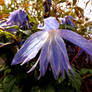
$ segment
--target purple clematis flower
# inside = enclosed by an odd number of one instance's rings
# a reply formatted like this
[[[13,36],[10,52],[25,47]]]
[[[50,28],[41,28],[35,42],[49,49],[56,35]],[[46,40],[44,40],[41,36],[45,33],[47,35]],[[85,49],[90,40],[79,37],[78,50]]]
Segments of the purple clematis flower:
[[[18,25],[20,27],[24,27],[28,26],[30,30],[31,28],[31,26],[30,26],[28,17],[26,11],[25,11],[21,9],[17,10],[14,11],[14,13],[13,11],[9,17],[8,22],[7,20],[7,24],[12,25]]]
[[[15,25],[19,26],[19,27],[24,29],[27,28],[31,29],[31,26],[30,26],[28,17],[26,11],[22,10],[23,9],[19,9],[17,10],[16,10],[10,14],[10,15],[7,21],[1,24],[0,25],[1,28],[6,28],[7,26],[11,26]],[[7,31],[11,30],[9,31],[14,31],[14,29],[10,29]]]
[[[41,49],[41,52],[39,57],[37,61],[33,66],[28,72],[30,72],[34,70],[38,63],[39,61],[40,67],[40,74],[39,79],[42,76],[44,76],[48,66],[49,63],[50,65],[55,79],[58,78],[58,77],[60,73],[64,76],[64,72],[65,70],[68,75],[70,70],[71,73],[73,73],[73,71],[70,65],[68,56],[66,46],[66,44],[65,44],[63,39],[65,39],[78,46],[84,50],[89,54],[92,55],[92,44],[87,40],[80,35],[70,30],[63,29],[59,29],[59,24],[55,17],[50,17],[45,19],[44,20],[44,27],[42,27],[43,31],[40,31],[33,34],[26,40],[24,44],[21,48],[17,53],[14,58],[12,62],[12,65],[21,63],[21,65],[25,64],[26,63],[30,60],[34,58],[36,56],[40,49]]]
[[[71,21],[73,20],[77,20],[71,16],[65,16],[65,17],[61,19],[61,24],[65,24],[70,25],[74,28],[75,28],[75,26],[73,22]]]

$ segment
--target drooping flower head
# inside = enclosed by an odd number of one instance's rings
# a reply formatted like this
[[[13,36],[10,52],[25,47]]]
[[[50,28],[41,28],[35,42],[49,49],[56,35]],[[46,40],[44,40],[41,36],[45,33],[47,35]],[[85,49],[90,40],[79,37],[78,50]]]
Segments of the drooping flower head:
[[[77,20],[71,16],[65,16],[65,17],[61,19],[61,24],[65,25],[63,24],[71,25],[74,29],[75,27],[75,26],[72,20]]]
[[[30,26],[28,17],[26,11],[22,10],[23,9],[20,9],[16,10],[10,14],[9,18],[7,22],[7,24],[12,25],[18,25],[20,27],[24,27],[28,26],[30,30],[31,28],[31,26]]]
[[[0,27],[5,28],[8,26],[11,26],[16,25],[20,27],[21,28],[25,29],[26,28],[31,29],[31,26],[30,26],[28,17],[26,11],[23,10],[23,9],[20,9],[13,11],[10,15],[7,21],[1,24],[0,23]],[[12,31],[13,31],[13,30],[12,29]]]
[[[60,29],[59,28],[59,24],[55,17],[50,17],[45,19],[44,20],[44,26],[40,29],[43,29],[43,31],[40,31],[33,34],[26,40],[24,44],[21,48],[17,53],[14,58],[12,62],[12,64],[17,64],[21,63],[21,65],[25,64],[26,63],[30,60],[34,58],[36,56],[40,49],[41,49],[41,52],[39,57],[37,61],[33,66],[28,72],[32,72],[30,71],[34,70],[38,63],[39,61],[40,67],[40,74],[39,79],[42,76],[44,76],[46,71],[49,63],[51,68],[55,79],[58,78],[58,77],[61,73],[63,77],[64,76],[64,72],[65,70],[68,75],[69,73],[69,71],[73,73],[73,71],[70,65],[68,56],[66,48],[66,44],[64,43],[64,39],[65,39],[78,46],[84,50],[89,54],[92,55],[92,44],[87,40],[80,35],[76,33],[71,31],[72,30]]]

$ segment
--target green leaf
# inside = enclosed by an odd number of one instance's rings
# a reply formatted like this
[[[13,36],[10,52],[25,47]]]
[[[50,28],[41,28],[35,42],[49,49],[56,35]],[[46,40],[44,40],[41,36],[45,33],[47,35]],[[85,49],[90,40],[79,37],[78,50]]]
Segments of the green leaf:
[[[54,86],[48,85],[48,87],[47,87],[45,92],[55,92],[54,88],[52,87]]]
[[[4,69],[5,71],[7,67],[5,66],[7,65],[0,65],[0,72],[4,71]]]
[[[81,75],[84,75],[88,73],[92,74],[92,69],[82,68],[80,71]]]
[[[0,92],[3,92],[2,85],[1,83],[0,86]]]
[[[59,77],[58,82],[59,84],[63,82],[65,78],[64,79],[61,75],[60,78]]]
[[[6,92],[12,92],[12,89],[16,80],[14,77],[15,76],[9,75],[5,77],[3,81],[3,91]]]
[[[68,87],[64,86],[66,87],[63,87],[59,88],[57,92],[75,92],[74,89],[72,89]]]
[[[23,31],[24,30],[19,29],[19,33],[20,32],[28,36],[30,36],[30,34],[32,34],[31,30],[27,30]]]
[[[9,29],[14,29],[18,30],[20,28],[16,25],[12,25],[14,26],[8,26],[5,28],[6,30]]]
[[[14,85],[11,92],[20,92],[20,89],[15,85]]]
[[[11,71],[11,69],[7,68],[4,73],[4,75],[6,75],[10,73]]]
[[[67,29],[75,31],[74,30],[76,29],[71,26],[72,25],[63,24],[65,25],[61,24],[60,24],[59,28],[62,29]]]
[[[12,75],[9,75],[5,76],[5,77],[2,84],[3,90],[3,92],[21,92],[21,88],[19,88],[17,84],[18,80],[17,77],[16,77]]]
[[[79,71],[74,69],[75,70],[74,74],[75,72],[75,75],[70,74],[69,79],[69,85],[73,85],[71,86],[77,91],[75,92],[80,92],[80,88],[82,79],[80,75]]]
[[[41,92],[39,87],[37,86],[35,87],[33,87],[30,92]]]
[[[8,32],[1,30],[0,31],[0,41],[3,41],[1,40],[6,41],[12,39],[13,39],[17,40],[15,35],[12,34]]]

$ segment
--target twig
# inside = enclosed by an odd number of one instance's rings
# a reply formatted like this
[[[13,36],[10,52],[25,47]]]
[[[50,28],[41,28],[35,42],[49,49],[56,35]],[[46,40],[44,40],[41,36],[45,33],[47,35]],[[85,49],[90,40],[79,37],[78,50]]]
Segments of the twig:
[[[81,49],[82,48],[78,48],[78,52],[77,53],[74,57],[70,63],[72,64],[74,60],[75,60],[79,53]]]

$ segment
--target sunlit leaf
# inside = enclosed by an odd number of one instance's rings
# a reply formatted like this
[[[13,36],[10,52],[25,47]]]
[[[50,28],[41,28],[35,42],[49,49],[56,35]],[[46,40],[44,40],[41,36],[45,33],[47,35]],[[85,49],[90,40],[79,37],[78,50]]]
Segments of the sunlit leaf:
[[[26,3],[22,6],[25,8],[30,6],[30,4],[28,3]]]
[[[73,0],[73,5],[75,5],[77,1],[78,0]]]
[[[17,40],[16,36],[8,32],[1,30],[0,31],[0,41],[4,36],[4,39],[8,40],[12,38],[16,40],[17,42]]]
[[[4,0],[0,0],[0,5],[4,5]]]
[[[88,0],[86,3],[86,8],[87,6],[90,1],[91,0]]]
[[[92,69],[82,68],[80,71],[81,74],[83,75],[88,74],[86,73],[92,74]]]
[[[5,60],[4,59],[0,57],[0,65],[5,64]]]
[[[0,19],[6,18],[10,15],[8,14],[1,14],[0,17]]]
[[[76,6],[78,7],[75,7],[75,12],[78,17],[80,16],[84,17],[84,10],[80,7]]]

